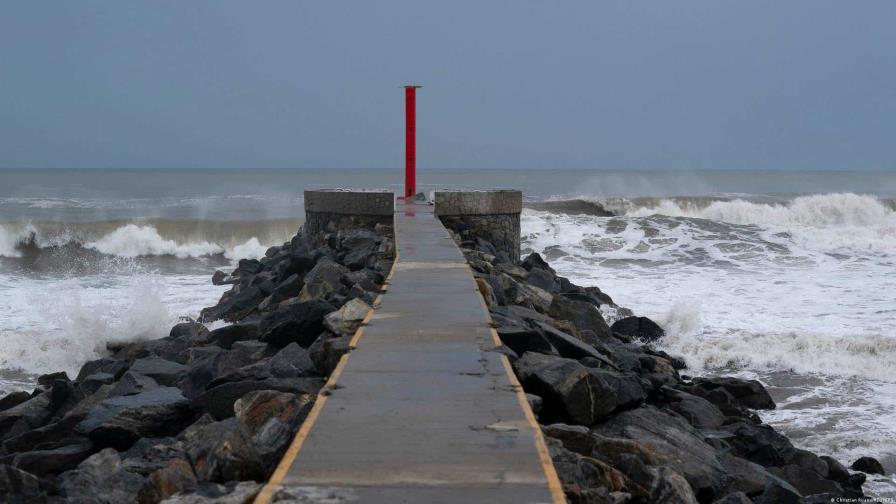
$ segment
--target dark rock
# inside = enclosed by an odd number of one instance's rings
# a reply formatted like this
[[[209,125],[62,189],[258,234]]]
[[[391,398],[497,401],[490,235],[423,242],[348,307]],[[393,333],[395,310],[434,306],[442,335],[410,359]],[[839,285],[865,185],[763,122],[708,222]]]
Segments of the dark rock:
[[[347,268],[327,258],[321,258],[315,265],[304,277],[304,285],[299,296],[300,300],[304,301],[319,300],[331,298],[335,294],[339,293],[346,288],[342,283],[342,277],[350,272]]]
[[[555,349],[539,331],[528,327],[514,326],[506,326],[497,328],[497,333],[503,344],[510,348],[518,354],[522,354],[526,352],[534,352],[550,354],[556,353]]]
[[[62,496],[66,498],[66,502],[108,504],[132,503],[143,482],[143,477],[124,470],[118,453],[113,448],[107,448],[89,457],[78,465],[77,469],[63,473],[59,478],[59,489]]]
[[[183,339],[188,341],[192,345],[197,345],[202,344],[206,341],[209,331],[205,325],[197,322],[182,322],[173,326],[169,333],[169,339]]]
[[[590,425],[612,412],[636,405],[644,400],[644,393],[637,378],[599,369],[587,368],[575,360],[527,352],[514,364],[514,368],[525,389],[543,398],[544,402],[542,416],[548,419],[557,418],[565,418],[582,425]]]
[[[226,284],[228,279],[228,275],[220,270],[216,270],[212,277],[212,284],[217,286]]]
[[[658,465],[666,465],[673,468],[688,480],[699,501],[710,501],[716,497],[722,495],[727,482],[726,473],[714,449],[705,443],[702,438],[690,425],[680,418],[661,411],[651,406],[646,406],[620,413],[594,428],[594,432],[606,436],[629,439],[649,447],[651,453]]]
[[[257,340],[259,336],[259,328],[257,323],[250,323],[240,322],[216,329],[210,332],[206,339],[210,343],[225,349],[230,349],[235,341]]]
[[[336,309],[332,304],[317,299],[294,304],[284,309],[280,309],[264,316],[261,321],[260,330],[261,336],[259,341],[282,347],[294,341],[304,348],[309,347],[317,338],[324,329],[323,320],[326,315]]]
[[[731,447],[733,453],[763,466],[780,466],[788,464],[796,452],[789,440],[766,425],[755,425],[744,423],[735,423],[721,427],[735,436],[725,439]]]
[[[801,496],[798,491],[794,490],[792,487],[773,482],[768,484],[764,490],[763,493],[753,499],[754,504],[801,504],[802,500]]]
[[[789,483],[768,472],[764,467],[726,452],[719,452],[718,457],[728,477],[726,492],[742,492],[752,496],[761,494],[770,483],[774,483],[790,490],[795,493],[799,493]]]
[[[262,263],[256,259],[239,259],[237,271],[241,277],[246,274],[250,275],[254,275],[262,271],[263,267]]]
[[[265,477],[263,461],[253,445],[251,437],[247,431],[239,425],[233,417],[226,420],[200,426],[193,426],[184,431],[183,435],[185,446],[185,450],[198,480],[220,482],[239,480],[260,480]]]
[[[718,408],[703,398],[664,386],[661,390],[670,402],[670,409],[681,415],[694,427],[698,429],[718,429],[725,421],[725,417]]]
[[[548,311],[549,315],[558,320],[566,320],[573,324],[573,325],[580,334],[583,331],[590,331],[594,334],[596,338],[585,342],[591,344],[596,343],[609,337],[611,333],[609,327],[598,310],[591,304],[580,301],[571,300],[562,296],[554,296]]]
[[[260,309],[267,309],[272,308],[284,300],[298,296],[304,285],[302,278],[297,274],[292,274],[280,283],[273,291],[259,306]]]
[[[665,335],[664,330],[658,325],[647,317],[626,317],[615,322],[610,328],[613,333],[619,333],[648,342],[654,342],[660,339]]]
[[[180,458],[184,458],[183,443],[172,437],[165,437],[161,438],[143,438],[139,440],[126,452],[122,456],[122,464],[125,470],[145,476],[149,475],[156,471],[164,468],[171,461]]]
[[[549,343],[558,351],[561,356],[574,359],[578,359],[589,357],[596,359],[604,363],[606,368],[616,369],[616,365],[593,346],[586,344],[570,335],[558,330],[550,325],[538,321],[535,325]]]
[[[752,501],[742,492],[736,492],[727,495],[717,500],[713,501],[713,504],[752,504]]]
[[[302,348],[296,343],[290,343],[284,347],[270,359],[270,373],[272,377],[279,378],[290,378],[295,377],[310,376],[315,373],[315,363],[311,360],[309,351]]]
[[[206,411],[217,419],[224,419],[234,415],[233,406],[236,400],[250,392],[258,390],[274,390],[302,394],[316,395],[319,389],[323,386],[324,380],[317,378],[273,378],[265,380],[255,380],[224,383],[211,388],[195,398],[192,402],[197,410]]]
[[[352,335],[360,326],[369,313],[371,308],[368,304],[359,299],[351,299],[340,308],[326,315],[324,319],[324,326],[329,330],[335,334],[342,335]]]
[[[175,458],[167,463],[164,468],[159,469],[150,474],[144,482],[138,493],[137,502],[141,504],[155,504],[177,493],[194,488],[198,483],[191,464],[181,458]]]
[[[100,446],[111,446],[124,449],[128,448],[137,440],[142,437],[164,436],[176,433],[188,422],[191,416],[190,404],[177,388],[169,387],[159,387],[133,395],[107,398],[91,409],[87,417],[76,426],[76,432],[87,435]]]
[[[114,383],[116,381],[115,376],[109,373],[102,372],[98,372],[87,376],[79,381],[79,390],[86,396],[93,394],[103,385]]]
[[[0,411],[4,411],[20,404],[30,399],[32,395],[27,392],[23,391],[15,391],[17,392],[12,392],[3,397],[0,401]]]
[[[40,427],[46,424],[51,418],[54,412],[50,409],[51,397],[49,392],[43,392],[19,404],[4,411],[0,412],[0,437],[5,437],[9,435],[22,432]]]
[[[37,380],[39,386],[45,389],[49,389],[53,384],[56,380],[60,380],[69,381],[67,373],[63,372],[56,372],[39,376]]]
[[[184,365],[155,356],[135,360],[128,371],[135,373],[151,378],[160,384],[166,386],[174,386],[187,372],[188,368]]]
[[[312,346],[308,349],[310,358],[315,365],[317,372],[322,376],[328,376],[334,370],[342,356],[351,350],[351,336],[345,335],[346,336],[332,337],[322,336],[316,340]]]
[[[827,464],[828,470],[828,478],[843,484],[849,483],[850,474],[846,467],[834,458],[827,456],[818,457]]]
[[[245,504],[253,501],[262,488],[263,484],[247,481],[241,482],[230,482],[226,484],[208,483],[201,483],[194,489],[176,494],[165,500],[165,504]],[[282,488],[278,493],[278,498],[288,499],[290,495]],[[298,499],[288,502],[300,502]]]
[[[0,464],[0,495],[8,504],[28,504],[36,502],[42,502],[45,496],[40,487],[40,480],[34,475],[6,464]]]
[[[546,270],[535,268],[530,270],[526,276],[526,281],[531,284],[548,292],[555,293],[557,292],[558,288],[556,281],[555,276]]]
[[[251,392],[237,401],[234,406],[236,420],[252,438],[253,445],[264,463],[266,472],[273,469],[279,461],[293,437],[294,431],[307,415],[312,405],[310,394],[299,395],[269,390]]]
[[[149,377],[133,371],[127,371],[121,378],[112,388],[109,393],[109,397],[120,396],[124,396],[137,394],[149,389],[155,388],[159,386],[155,380]]]
[[[259,303],[266,297],[266,293],[256,286],[235,286],[232,290],[225,293],[217,305],[213,307],[205,308],[200,312],[200,317],[202,321],[209,322],[223,318],[228,321],[237,321],[246,317],[255,311]]]
[[[81,368],[75,381],[80,382],[89,375],[100,372],[108,373],[112,375],[117,379],[127,370],[129,366],[128,362],[108,357],[103,358],[87,362]]]
[[[776,405],[763,385],[756,380],[746,380],[730,377],[716,377],[714,378],[693,378],[691,387],[686,391],[698,396],[703,397],[715,403],[710,396],[711,392],[721,389],[731,395],[738,405],[754,409],[775,409]]]
[[[865,456],[858,459],[849,467],[854,470],[870,474],[874,474],[885,475],[885,472],[881,463],[875,458]]]
[[[549,452],[569,502],[578,503],[601,503],[624,502],[615,500],[610,496],[611,492],[620,492],[628,489],[628,480],[621,472],[609,465],[599,460],[576,453],[568,450],[555,440],[548,438],[547,443]]]
[[[39,476],[50,474],[57,474],[74,468],[94,452],[93,444],[83,438],[80,443],[63,446],[58,448],[43,450],[36,450],[17,453],[13,459],[12,465],[20,469]]]
[[[539,269],[555,275],[557,273],[550,266],[541,256],[540,254],[534,252],[528,255],[520,264],[521,267],[528,271],[535,269]]]
[[[251,352],[243,351],[238,348],[239,344],[235,344],[232,350],[215,349],[200,355],[196,355],[185,376],[178,384],[188,398],[193,399],[200,394],[216,380],[220,380],[228,374],[237,373],[242,368],[255,362],[255,355]],[[241,379],[238,375],[235,379]]]
[[[803,495],[807,495],[827,493],[833,493],[839,495],[843,492],[842,486],[832,480],[826,479],[816,472],[796,465],[786,465],[781,467],[769,467],[767,470],[771,473],[783,479],[789,483]]]

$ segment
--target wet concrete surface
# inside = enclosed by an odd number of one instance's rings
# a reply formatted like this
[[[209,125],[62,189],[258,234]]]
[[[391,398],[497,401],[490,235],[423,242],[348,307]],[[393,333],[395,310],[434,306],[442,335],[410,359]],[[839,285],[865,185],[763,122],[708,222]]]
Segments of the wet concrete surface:
[[[504,356],[492,350],[495,345],[489,319],[469,269],[448,232],[432,214],[432,207],[399,204],[396,209],[396,233],[399,258],[386,292],[339,375],[313,423],[273,495],[272,501],[310,502],[419,503],[539,503],[562,502],[556,479],[530,412],[528,417],[514,380],[509,374]]]

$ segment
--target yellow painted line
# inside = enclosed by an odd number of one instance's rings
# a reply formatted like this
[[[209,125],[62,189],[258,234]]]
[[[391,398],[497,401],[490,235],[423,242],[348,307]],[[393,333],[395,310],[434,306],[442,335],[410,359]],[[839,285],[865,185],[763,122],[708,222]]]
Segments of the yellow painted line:
[[[268,504],[274,493],[280,486],[291,468],[311,430],[317,420],[331,390],[333,390],[346,365],[352,351],[350,351],[341,357],[326,383],[317,396],[316,401],[268,482],[255,498],[254,504]],[[389,284],[396,270],[396,265],[399,261],[397,221],[393,216],[393,232],[395,247],[395,251],[393,263],[389,273],[384,281],[383,287]],[[350,341],[350,348],[355,347],[363,334],[363,330],[373,316],[376,310],[370,309]],[[373,303],[374,308],[380,304],[382,296],[387,292],[382,288]]]
[[[552,461],[541,429],[530,406],[522,386],[518,380],[506,355],[501,354],[500,357],[507,377],[515,391],[517,399],[529,425],[532,429],[536,450],[545,475],[550,493],[554,504],[567,504],[567,500],[563,491],[561,482]],[[487,305],[476,283],[472,268],[466,263],[467,268],[480,301],[487,320],[490,324],[493,322]],[[495,328],[490,326],[491,337],[496,346],[503,345]]]

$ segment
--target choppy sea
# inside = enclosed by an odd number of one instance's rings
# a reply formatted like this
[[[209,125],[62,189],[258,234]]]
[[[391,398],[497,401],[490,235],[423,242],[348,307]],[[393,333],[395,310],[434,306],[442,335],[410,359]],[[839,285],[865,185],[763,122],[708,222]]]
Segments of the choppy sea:
[[[430,170],[419,173],[423,191],[441,187],[505,187],[523,189],[527,203],[542,202],[522,212],[523,250],[543,253],[560,273],[583,285],[597,285],[619,304],[656,320],[668,330],[664,348],[685,358],[692,374],[724,373],[756,378],[768,385],[779,406],[761,417],[790,436],[797,445],[848,463],[865,454],[881,459],[890,476],[873,478],[868,488],[877,496],[896,496],[896,199],[896,172],[854,172],[495,170]],[[0,172],[0,392],[32,388],[37,374],[60,370],[75,373],[83,362],[102,354],[107,342],[161,337],[180,316],[196,316],[200,308],[215,303],[225,288],[211,285],[210,274],[243,257],[261,257],[268,246],[290,239],[302,223],[303,190],[324,187],[400,187],[400,170],[4,170]],[[613,217],[600,216],[595,203],[615,213]]]

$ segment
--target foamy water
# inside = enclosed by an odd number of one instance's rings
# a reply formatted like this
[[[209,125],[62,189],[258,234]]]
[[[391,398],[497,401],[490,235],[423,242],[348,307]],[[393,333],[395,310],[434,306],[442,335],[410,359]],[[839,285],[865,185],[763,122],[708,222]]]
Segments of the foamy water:
[[[799,197],[782,203],[759,203],[742,199],[686,204],[659,199],[648,205],[629,207],[624,217],[600,217],[525,211],[523,217],[524,246],[553,257],[552,266],[578,283],[598,285],[618,303],[657,320],[667,329],[664,348],[685,358],[692,374],[728,372],[757,378],[768,384],[779,403],[778,410],[762,413],[763,419],[792,436],[798,445],[850,462],[863,455],[879,457],[891,473],[896,469],[896,297],[896,212],[876,197],[852,194],[828,194]],[[877,495],[893,495],[896,485],[891,478],[871,483]]]

